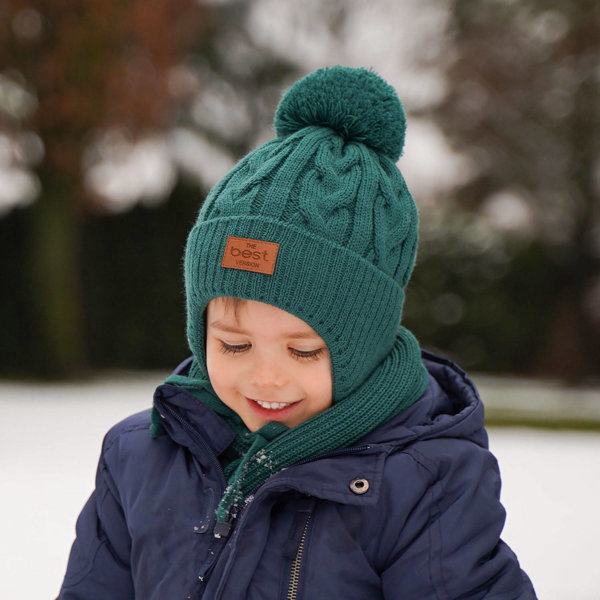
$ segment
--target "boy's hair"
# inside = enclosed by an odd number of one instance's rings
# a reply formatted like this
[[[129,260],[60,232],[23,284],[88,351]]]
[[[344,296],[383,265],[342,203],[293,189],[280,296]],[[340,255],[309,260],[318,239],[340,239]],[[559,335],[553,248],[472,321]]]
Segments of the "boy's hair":
[[[235,318],[237,319],[238,313],[239,308],[243,306],[247,301],[246,299],[235,297],[223,296],[214,299],[215,301],[222,302],[226,311],[233,310]]]

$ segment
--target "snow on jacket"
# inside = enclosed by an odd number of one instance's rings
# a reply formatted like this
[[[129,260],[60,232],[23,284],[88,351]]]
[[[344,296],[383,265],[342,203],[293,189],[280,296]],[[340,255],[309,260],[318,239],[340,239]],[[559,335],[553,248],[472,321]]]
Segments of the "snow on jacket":
[[[531,584],[510,548],[499,539],[506,515],[499,501],[500,479],[495,458],[489,451],[483,423],[483,407],[471,382],[461,370],[449,361],[424,353],[431,376],[429,388],[417,403],[352,447],[279,471],[247,498],[229,537],[214,537],[215,507],[226,485],[217,457],[231,442],[234,434],[214,412],[180,388],[164,384],[156,390],[155,404],[163,416],[164,432],[154,440],[149,433],[149,410],[133,416],[113,427],[105,437],[94,491],[77,521],[77,531],[59,600],[122,600],[249,599],[438,600],[463,599],[528,600],[536,597]]]

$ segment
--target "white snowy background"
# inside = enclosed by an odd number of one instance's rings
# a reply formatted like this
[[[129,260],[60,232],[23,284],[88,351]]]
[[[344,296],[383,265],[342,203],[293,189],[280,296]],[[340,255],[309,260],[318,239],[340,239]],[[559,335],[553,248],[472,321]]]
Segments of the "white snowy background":
[[[38,600],[55,598],[60,586],[74,534],[75,519],[93,487],[96,464],[103,435],[111,425],[130,414],[149,407],[155,385],[165,378],[164,374],[105,376],[88,383],[43,385],[0,382],[0,409],[4,425],[0,441],[0,573],[0,598],[10,600]],[[540,600],[600,600],[600,578],[598,571],[600,524],[598,501],[600,494],[600,434],[542,430],[490,428],[490,446],[498,458],[503,476],[502,499],[508,514],[503,538],[512,546],[535,585]],[[488,383],[484,380],[481,393],[485,400]],[[490,388],[490,397],[499,390]]]

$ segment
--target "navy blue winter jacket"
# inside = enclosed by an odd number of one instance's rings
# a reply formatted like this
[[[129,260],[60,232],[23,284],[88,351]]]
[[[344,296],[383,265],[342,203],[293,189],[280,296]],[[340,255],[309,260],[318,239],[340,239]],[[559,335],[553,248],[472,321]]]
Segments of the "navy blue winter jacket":
[[[349,448],[282,470],[270,478],[248,498],[229,537],[216,538],[213,533],[216,505],[226,485],[217,457],[231,442],[234,434],[216,414],[181,388],[162,384],[155,393],[155,404],[164,418],[164,431],[154,440],[149,433],[149,411],[132,416],[111,429],[104,440],[95,489],[77,521],[77,532],[59,600],[132,600],[239,599],[442,600],[471,599],[518,600],[535,599],[533,588],[510,548],[499,539],[506,514],[499,501],[500,481],[496,461],[488,449],[481,401],[467,376],[450,362],[426,354],[426,364],[431,374],[429,388],[417,403]]]

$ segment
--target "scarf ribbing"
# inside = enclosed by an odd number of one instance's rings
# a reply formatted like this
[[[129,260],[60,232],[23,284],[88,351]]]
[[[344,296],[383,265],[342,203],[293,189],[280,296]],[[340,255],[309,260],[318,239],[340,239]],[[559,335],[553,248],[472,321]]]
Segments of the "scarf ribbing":
[[[225,523],[235,516],[245,498],[274,473],[300,462],[349,446],[417,401],[428,386],[429,375],[422,361],[418,342],[408,330],[400,327],[393,348],[384,359],[358,388],[323,412],[290,429],[278,423],[269,423],[254,433],[249,432],[237,414],[222,403],[213,390],[202,366],[194,359],[188,376],[172,376],[164,382],[183,387],[222,416],[237,435],[230,448],[236,457],[229,461],[225,469],[228,485],[216,511],[218,523]]]

